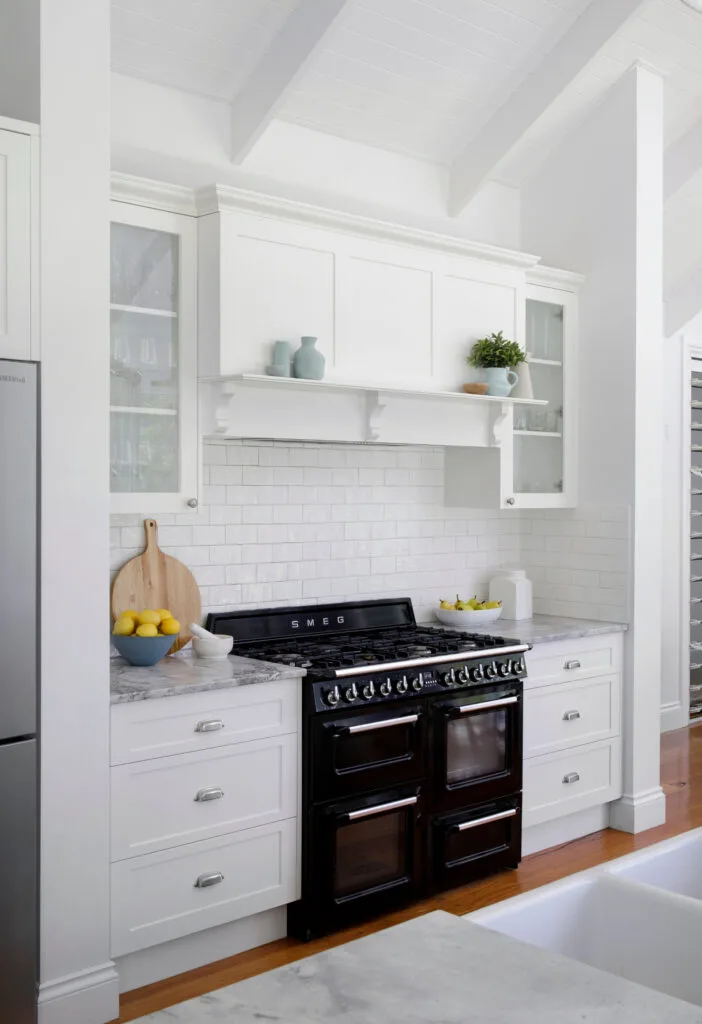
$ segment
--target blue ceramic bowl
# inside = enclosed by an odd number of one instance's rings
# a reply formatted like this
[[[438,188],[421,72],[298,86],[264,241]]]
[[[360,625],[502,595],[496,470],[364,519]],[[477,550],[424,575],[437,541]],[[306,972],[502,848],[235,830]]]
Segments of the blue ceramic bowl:
[[[165,656],[174,644],[177,638],[176,636],[161,636],[151,637],[129,636],[121,636],[112,634],[111,639],[112,643],[123,658],[133,666],[153,666]]]

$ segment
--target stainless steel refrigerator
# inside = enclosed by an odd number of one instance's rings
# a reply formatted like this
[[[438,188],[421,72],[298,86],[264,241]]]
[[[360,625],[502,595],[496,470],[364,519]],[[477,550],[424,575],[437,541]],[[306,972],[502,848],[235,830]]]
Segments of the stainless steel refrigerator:
[[[38,975],[38,749],[37,726],[38,690],[38,583],[39,489],[38,364],[0,359],[0,1021],[16,1024],[35,1024]]]

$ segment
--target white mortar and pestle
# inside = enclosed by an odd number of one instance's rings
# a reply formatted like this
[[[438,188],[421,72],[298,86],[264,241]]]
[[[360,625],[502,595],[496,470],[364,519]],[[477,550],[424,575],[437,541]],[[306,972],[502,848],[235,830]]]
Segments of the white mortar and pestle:
[[[195,623],[191,623],[189,629],[193,635],[192,646],[197,657],[212,660],[223,660],[228,656],[233,646],[233,637],[228,635],[216,635],[212,633]]]

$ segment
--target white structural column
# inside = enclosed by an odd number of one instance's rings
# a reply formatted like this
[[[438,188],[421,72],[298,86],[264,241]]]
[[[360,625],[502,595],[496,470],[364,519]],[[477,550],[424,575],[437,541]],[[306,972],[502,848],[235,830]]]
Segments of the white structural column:
[[[108,559],[109,205],[109,0],[41,0],[41,149],[42,513],[41,881],[40,1024],[102,1024],[118,1015],[118,978],[109,957],[109,796]]]
[[[587,276],[581,292],[579,387],[581,416],[579,445],[580,501],[628,508],[630,519],[629,565],[616,568],[628,572],[630,627],[626,637],[623,703],[623,797],[611,807],[611,825],[633,833],[659,824],[665,819],[665,798],[660,786],[660,718],[662,463],[663,390],[661,386],[663,331],[662,268],[663,186],[663,79],[653,71],[637,66],[613,89],[606,100],[548,162],[522,195],[524,247],[541,255],[545,263],[580,271]]]
[[[271,121],[289,93],[305,70],[312,56],[346,5],[347,0],[299,0],[298,5],[293,11],[270,47],[233,102],[231,128],[232,162],[241,163]]]
[[[582,14],[556,45],[527,77],[455,160],[451,169],[449,210],[453,216],[459,215],[524,135],[561,95],[608,41],[646,0],[591,0]]]

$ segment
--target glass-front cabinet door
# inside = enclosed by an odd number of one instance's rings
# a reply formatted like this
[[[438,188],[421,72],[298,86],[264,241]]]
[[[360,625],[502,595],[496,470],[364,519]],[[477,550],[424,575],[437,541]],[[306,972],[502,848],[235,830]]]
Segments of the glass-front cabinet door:
[[[110,474],[113,512],[178,512],[197,507],[199,450],[197,418],[196,227],[194,218],[118,203],[112,203],[111,245]]]
[[[576,413],[573,383],[577,324],[577,299],[575,294],[564,290],[531,284],[527,290],[526,309],[525,347],[534,398],[546,401],[545,405],[514,405],[513,487],[518,507],[569,507],[575,504]]]

